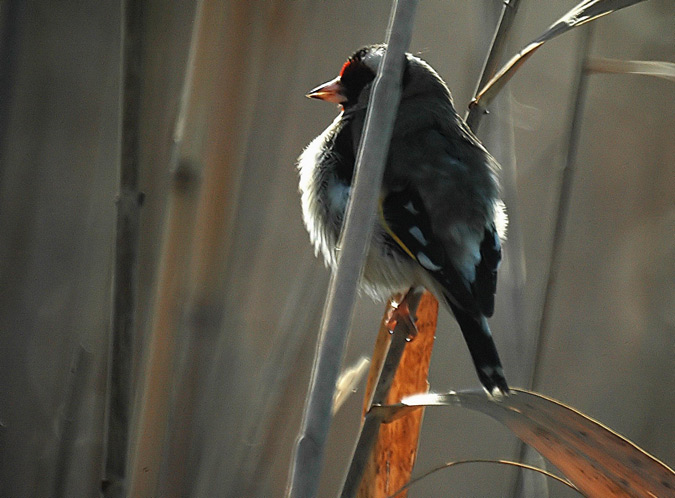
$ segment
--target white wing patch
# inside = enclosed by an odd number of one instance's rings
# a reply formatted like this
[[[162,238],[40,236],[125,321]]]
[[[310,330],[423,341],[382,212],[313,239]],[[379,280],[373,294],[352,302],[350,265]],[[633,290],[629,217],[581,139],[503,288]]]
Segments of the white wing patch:
[[[419,212],[414,206],[412,202],[413,201],[408,201],[403,207],[409,212],[414,215],[420,214],[419,213]]]
[[[496,230],[501,240],[505,240],[507,235],[508,219],[504,203],[500,200],[496,200],[494,204],[494,222]]]
[[[430,271],[438,271],[442,269],[442,267],[435,264],[429,259],[427,255],[422,252],[418,252],[416,255],[416,258],[421,266]]]
[[[413,226],[408,229],[408,231],[421,245],[425,246],[429,245],[427,240],[422,232],[419,227],[415,226]]]

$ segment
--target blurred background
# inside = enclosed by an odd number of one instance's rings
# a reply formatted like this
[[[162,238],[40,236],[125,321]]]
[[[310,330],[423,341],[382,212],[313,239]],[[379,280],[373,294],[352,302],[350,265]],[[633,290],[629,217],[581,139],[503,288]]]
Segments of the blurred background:
[[[337,108],[303,97],[309,89],[335,76],[348,55],[363,45],[384,40],[391,4],[387,1],[148,1],[142,2],[139,131],[140,190],[145,194],[140,221],[137,309],[132,362],[132,447],[138,448],[145,414],[157,407],[159,420],[151,445],[160,460],[136,463],[160,484],[148,496],[281,497],[303,408],[329,273],[314,256],[301,220],[295,161],[304,146],[334,119]],[[577,78],[586,26],[548,43],[514,77],[482,123],[479,135],[504,167],[505,202],[512,217],[492,327],[511,385],[531,388],[562,401],[603,422],[671,466],[675,464],[675,139],[675,85],[666,79],[627,74],[589,74],[564,235],[555,248],[552,243]],[[121,2],[6,0],[0,3],[0,493],[1,497],[97,496],[104,460],[114,250],[121,135]],[[426,59],[450,85],[460,113],[471,99],[502,3],[497,0],[458,2],[427,0],[419,4],[411,50]],[[507,430],[483,415],[452,408],[426,411],[415,474],[450,460],[477,458],[518,459],[521,446]],[[675,39],[671,0],[650,0],[594,22],[589,57],[673,62]],[[517,496],[517,475],[512,469],[481,464],[438,472],[413,488],[409,496]],[[432,391],[479,387],[457,324],[442,310],[429,376]],[[362,383],[335,417],[328,443],[320,496],[334,496],[341,483],[359,426],[363,389]],[[575,5],[576,1],[521,2],[507,54],[514,53]],[[384,306],[363,296],[358,303],[344,363],[350,365],[371,352]],[[149,353],[154,348],[166,352],[159,399],[144,391]],[[549,296],[543,333],[539,325],[553,252],[559,264]],[[550,496],[576,496],[558,483],[550,483]]]

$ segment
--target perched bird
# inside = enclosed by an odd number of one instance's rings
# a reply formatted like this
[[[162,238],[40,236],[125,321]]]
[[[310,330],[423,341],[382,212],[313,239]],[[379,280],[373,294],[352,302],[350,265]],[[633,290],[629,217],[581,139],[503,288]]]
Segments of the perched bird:
[[[501,258],[501,243],[506,227],[506,216],[499,194],[497,175],[499,167],[454,109],[451,93],[436,71],[420,58],[406,53],[401,99],[396,118],[381,189],[378,220],[371,242],[361,287],[372,298],[382,300],[413,286],[425,286],[449,307],[461,328],[482,385],[491,394],[506,394],[509,390],[486,318],[493,314],[498,268]],[[357,150],[363,129],[372,86],[387,46],[374,44],[358,50],[347,61],[336,78],[312,90],[307,96],[338,104],[342,111],[328,128],[310,143],[298,159],[303,218],[316,252],[322,254],[327,265],[333,268],[337,265],[337,245],[351,188]]]

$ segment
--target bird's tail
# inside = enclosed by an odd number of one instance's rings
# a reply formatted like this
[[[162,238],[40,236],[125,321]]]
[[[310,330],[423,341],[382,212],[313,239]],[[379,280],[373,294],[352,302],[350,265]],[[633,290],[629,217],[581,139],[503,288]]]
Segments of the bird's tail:
[[[459,325],[468,347],[481,383],[490,394],[508,394],[509,389],[492,335],[485,317],[481,315],[476,316],[460,308],[448,300],[449,305]]]

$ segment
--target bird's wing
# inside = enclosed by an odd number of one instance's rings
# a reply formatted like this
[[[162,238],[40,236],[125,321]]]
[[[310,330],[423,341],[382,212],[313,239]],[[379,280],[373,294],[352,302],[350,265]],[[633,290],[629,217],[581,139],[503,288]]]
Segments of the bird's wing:
[[[501,259],[501,241],[494,224],[484,230],[484,236],[480,246],[480,261],[476,267],[476,273],[474,282],[472,284],[473,293],[477,300],[480,309],[483,314],[488,317],[492,316],[494,312],[494,297],[496,292],[497,278],[497,272]]]
[[[413,187],[409,186],[404,189],[389,193],[380,200],[380,222],[391,239],[391,245],[394,249],[413,259],[419,264],[442,286],[446,298],[451,300],[467,311],[475,311],[478,303],[474,295],[473,286],[456,269],[447,256],[441,240],[434,235],[429,217],[421,198]]]
[[[494,310],[494,295],[496,287],[496,272],[501,256],[501,247],[495,228],[488,224],[493,200],[497,193],[489,155],[468,131],[463,134],[456,127],[442,126],[434,120],[423,123],[413,122],[403,126],[396,125],[400,131],[396,141],[392,142],[383,184],[386,195],[382,202],[384,218],[400,249],[417,261],[445,290],[446,296],[469,313],[491,316]],[[424,113],[416,112],[408,116],[430,115],[434,117],[434,112]],[[416,213],[408,213],[404,206],[411,206]]]
[[[476,266],[474,282],[470,282],[457,270],[446,254],[442,241],[434,235],[429,217],[422,200],[414,188],[408,187],[403,190],[390,193],[382,198],[380,204],[380,222],[391,238],[390,245],[398,252],[417,261],[442,287],[444,297],[457,320],[468,346],[481,382],[490,393],[496,388],[508,393],[508,386],[503,374],[500,360],[486,320],[494,311],[494,294],[496,287],[497,268],[501,255],[499,238],[494,227],[486,230],[480,248],[481,259]]]

